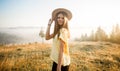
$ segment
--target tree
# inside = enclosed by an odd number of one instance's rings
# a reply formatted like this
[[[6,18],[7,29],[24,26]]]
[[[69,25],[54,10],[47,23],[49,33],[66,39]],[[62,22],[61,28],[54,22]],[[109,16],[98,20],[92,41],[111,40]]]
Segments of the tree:
[[[120,43],[119,39],[120,41],[120,31],[119,24],[115,24],[117,25],[115,27],[114,25],[112,31],[110,35],[110,40],[111,42]]]
[[[86,34],[83,35],[83,33],[80,38],[80,41],[88,41],[89,39],[88,40],[88,35]]]
[[[102,29],[100,28],[102,27],[98,27],[98,28],[95,34],[95,40],[98,41],[107,41],[107,36],[104,30]]]
[[[42,39],[42,43],[44,43],[44,39],[45,35],[43,29],[43,28],[42,26],[39,34],[39,35]]]
[[[95,34],[93,30],[92,31],[89,37],[90,42],[91,41],[95,41]]]

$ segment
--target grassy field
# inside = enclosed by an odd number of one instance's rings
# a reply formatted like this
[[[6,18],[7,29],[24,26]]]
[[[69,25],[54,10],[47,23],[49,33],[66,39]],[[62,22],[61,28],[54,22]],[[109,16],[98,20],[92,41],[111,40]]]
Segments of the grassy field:
[[[72,42],[70,43],[69,43],[71,59],[71,63],[69,71],[120,71],[120,45],[112,43],[106,42]],[[0,71],[51,71],[52,63],[52,62],[49,56],[50,54],[50,52],[51,44],[45,43],[44,44],[35,42],[35,43],[22,44],[0,45]]]

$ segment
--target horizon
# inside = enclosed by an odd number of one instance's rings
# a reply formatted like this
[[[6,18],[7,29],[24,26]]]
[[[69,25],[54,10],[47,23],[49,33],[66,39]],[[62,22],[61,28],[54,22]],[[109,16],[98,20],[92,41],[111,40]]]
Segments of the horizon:
[[[109,30],[109,32],[107,32],[103,29],[103,27],[99,26],[96,29],[93,30],[89,30],[89,32],[85,30],[89,28],[87,28],[85,29],[85,28],[81,30],[81,34],[76,36],[76,35],[73,35],[73,34],[76,34],[76,32],[79,33],[80,32],[80,30],[78,30],[79,28],[76,28],[71,30],[70,28],[72,39],[77,39],[77,38],[80,38],[83,35],[87,34],[87,36],[90,36],[92,34],[92,31],[93,33],[96,33],[97,29],[100,27],[106,33],[106,35],[108,35],[109,36],[112,33],[113,27],[117,26],[118,25],[118,27],[120,27],[119,24],[117,24],[112,26],[112,29],[108,29]],[[0,29],[22,29],[23,30],[23,29],[36,29],[40,31],[42,29],[45,35],[46,29],[44,29],[45,27],[42,26],[40,27],[40,26],[12,26],[12,27],[0,27]],[[53,29],[54,29],[53,26],[51,27],[51,34],[53,32]],[[73,31],[76,31],[76,32]],[[84,30],[84,31],[83,30]],[[28,31],[29,32],[29,31]],[[83,32],[82,31],[83,31]],[[85,31],[86,31],[86,32]],[[39,33],[38,34],[39,34]]]

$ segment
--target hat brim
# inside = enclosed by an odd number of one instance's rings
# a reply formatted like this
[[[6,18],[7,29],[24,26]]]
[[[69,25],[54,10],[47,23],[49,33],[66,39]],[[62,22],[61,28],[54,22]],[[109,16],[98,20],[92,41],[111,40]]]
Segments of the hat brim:
[[[72,14],[69,10],[62,8],[59,8],[55,9],[52,13],[52,19],[55,20],[55,17],[57,13],[61,12],[65,12],[67,15],[68,20],[71,20],[72,16]]]

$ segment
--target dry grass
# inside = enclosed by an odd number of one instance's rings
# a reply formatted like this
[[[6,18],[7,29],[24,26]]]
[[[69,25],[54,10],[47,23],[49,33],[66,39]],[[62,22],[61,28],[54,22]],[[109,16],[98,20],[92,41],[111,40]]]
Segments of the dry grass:
[[[70,43],[70,50],[71,60],[70,71],[120,71],[120,45],[107,42],[72,42],[74,43]],[[45,44],[37,43],[31,43],[27,44],[23,44],[17,45],[13,44],[9,45],[1,45],[0,48],[0,71],[51,71],[52,63],[52,62],[49,56],[50,54],[50,50],[51,44],[43,43]]]

